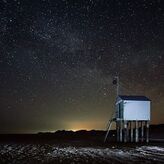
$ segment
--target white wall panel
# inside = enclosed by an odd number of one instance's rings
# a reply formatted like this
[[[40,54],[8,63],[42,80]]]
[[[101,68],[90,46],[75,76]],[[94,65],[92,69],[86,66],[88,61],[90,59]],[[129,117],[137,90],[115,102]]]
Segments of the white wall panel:
[[[150,101],[140,101],[128,100],[124,100],[124,120],[150,120]]]

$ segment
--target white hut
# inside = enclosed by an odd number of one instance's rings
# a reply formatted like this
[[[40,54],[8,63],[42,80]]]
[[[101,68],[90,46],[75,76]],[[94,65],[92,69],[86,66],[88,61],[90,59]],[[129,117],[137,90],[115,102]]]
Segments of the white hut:
[[[140,142],[138,141],[145,142],[143,141],[149,142],[149,125],[151,113],[151,100],[144,96],[132,96],[118,95],[116,99],[115,108],[115,113],[113,117],[109,121],[107,127],[107,132],[104,141],[105,142],[109,133],[112,123],[112,122],[116,122],[117,140],[119,142]]]
[[[120,95],[117,97],[116,104],[116,118],[117,120],[121,119],[129,121],[134,121],[138,120],[143,121],[149,121],[150,119],[150,104],[151,100],[144,96],[128,96]]]
[[[150,114],[151,104],[151,100],[144,96],[132,96],[118,95],[117,99],[116,100],[116,110],[115,117],[117,133],[117,141],[123,142],[122,141],[126,142],[129,141],[133,142],[133,139],[135,139],[135,142],[138,142],[140,138],[143,142],[145,137],[147,143],[148,141],[149,143],[149,128]],[[143,131],[146,130],[146,132]],[[145,127],[146,125],[146,129]]]
[[[114,113],[109,121],[107,125],[107,132],[105,136],[104,141],[105,142],[108,136],[111,127],[113,122],[117,123],[116,124],[117,136],[117,141],[120,142],[127,142],[129,141],[134,142],[144,141],[149,142],[149,125],[151,113],[151,100],[144,96],[131,96],[119,95],[119,86],[120,88],[119,81],[119,76],[115,76],[113,80],[113,83],[116,87],[116,98],[115,109]]]

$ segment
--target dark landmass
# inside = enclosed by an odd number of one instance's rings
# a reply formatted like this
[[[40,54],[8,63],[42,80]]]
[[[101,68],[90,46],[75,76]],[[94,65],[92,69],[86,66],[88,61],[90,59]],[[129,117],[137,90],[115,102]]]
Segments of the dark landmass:
[[[26,142],[39,143],[56,143],[71,142],[75,143],[75,144],[79,142],[83,142],[87,144],[91,144],[98,143],[102,144],[106,133],[106,131],[100,130],[93,130],[89,131],[83,130],[75,131],[77,132],[71,131],[59,130],[55,132],[40,132],[36,134],[0,134],[0,141],[1,143],[6,142],[23,142],[28,143]],[[159,124],[161,125],[150,125],[150,142],[164,142],[164,124]],[[116,142],[116,132],[115,130],[111,130],[108,137],[107,143]]]
[[[157,125],[151,125],[150,128],[150,140],[155,141],[163,141],[164,143],[164,124],[161,124]]]

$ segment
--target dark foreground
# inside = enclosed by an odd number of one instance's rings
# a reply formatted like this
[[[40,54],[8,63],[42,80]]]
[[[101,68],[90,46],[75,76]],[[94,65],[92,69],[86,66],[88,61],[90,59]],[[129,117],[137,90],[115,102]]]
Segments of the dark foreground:
[[[108,142],[104,144],[103,141],[106,131],[80,131],[76,132],[66,131],[58,131],[54,133],[25,134],[12,134],[0,135],[0,164],[56,164],[60,163],[73,164],[83,164],[87,163],[90,164],[103,164],[110,163],[108,164],[134,163],[141,164],[139,163],[150,164],[164,164],[164,125],[155,126],[150,129],[150,137],[151,139],[149,144],[142,143],[136,144],[128,143],[124,144],[116,143],[115,138],[115,131],[111,131],[109,137]]]
[[[8,144],[4,144],[0,143],[0,164],[28,164],[33,163],[37,164],[43,163],[47,164],[66,163],[70,163],[74,164],[81,163],[104,163],[102,164],[109,163],[117,164],[122,163],[148,163],[146,164],[153,163],[164,163],[164,146],[159,144],[154,145],[122,146],[114,146],[114,144],[110,146],[75,146],[67,143],[63,145],[49,144],[27,144],[29,143],[23,144],[22,143],[16,144],[12,143]]]

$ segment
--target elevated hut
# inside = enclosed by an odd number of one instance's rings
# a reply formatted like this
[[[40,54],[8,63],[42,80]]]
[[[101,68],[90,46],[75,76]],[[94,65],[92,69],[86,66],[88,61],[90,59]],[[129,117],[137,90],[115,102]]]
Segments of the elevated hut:
[[[117,139],[118,142],[140,142],[138,141],[145,142],[149,142],[149,126],[151,114],[151,100],[148,98],[144,96],[133,96],[119,95],[119,78],[120,77],[116,76],[113,81],[113,84],[116,85],[116,94],[115,109],[114,113],[108,123],[107,128],[107,132],[105,136],[104,141],[105,142],[108,136],[111,127],[113,122],[115,122],[116,123]]]
[[[117,135],[117,141],[122,142],[135,142],[144,141],[149,142],[149,126],[150,118],[151,100],[144,96],[132,96],[118,95],[115,106],[116,106],[115,116]]]

